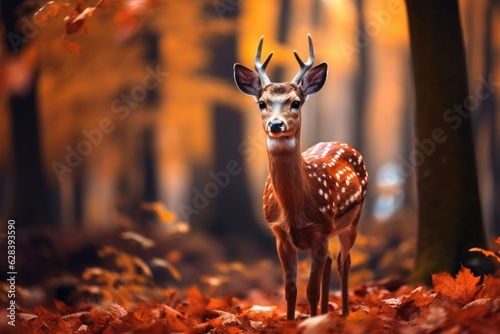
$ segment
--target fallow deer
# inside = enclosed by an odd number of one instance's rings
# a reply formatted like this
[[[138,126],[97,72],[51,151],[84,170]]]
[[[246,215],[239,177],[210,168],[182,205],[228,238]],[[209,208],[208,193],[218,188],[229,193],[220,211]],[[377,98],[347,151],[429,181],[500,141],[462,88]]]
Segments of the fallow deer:
[[[308,33],[309,51],[308,60],[304,63],[295,50],[293,52],[300,66],[299,72],[290,82],[278,83],[271,82],[265,71],[273,52],[261,64],[261,55],[264,36],[260,39],[255,58],[255,68],[257,73],[238,63],[234,65],[234,76],[236,84],[241,91],[255,98],[262,118],[262,125],[266,134],[269,174],[265,187],[263,199],[263,209],[265,218],[276,238],[278,255],[283,269],[288,320],[294,320],[297,294],[297,251],[309,249],[311,258],[310,275],[306,293],[310,308],[311,317],[317,315],[318,304],[321,296],[321,313],[327,313],[332,259],[329,249],[329,239],[337,234],[340,242],[340,251],[337,258],[342,298],[342,313],[345,317],[349,313],[348,296],[348,274],[350,267],[350,250],[354,243],[358,232],[358,225],[367,189],[368,177],[362,156],[348,144],[336,142],[324,142],[316,144],[301,154],[300,147],[301,109],[309,96],[318,92],[324,85],[327,75],[327,63],[322,63],[311,69],[315,56],[311,37]]]

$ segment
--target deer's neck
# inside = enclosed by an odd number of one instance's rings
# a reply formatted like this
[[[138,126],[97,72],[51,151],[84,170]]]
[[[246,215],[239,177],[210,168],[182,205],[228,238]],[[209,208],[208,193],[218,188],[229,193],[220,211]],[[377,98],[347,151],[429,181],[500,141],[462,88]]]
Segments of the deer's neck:
[[[308,180],[306,171],[305,162],[301,154],[299,138],[293,137],[288,138],[280,138],[276,139],[270,138],[267,139],[267,145],[269,169],[270,175],[275,193],[280,204],[286,212],[293,212],[302,208],[308,187]]]

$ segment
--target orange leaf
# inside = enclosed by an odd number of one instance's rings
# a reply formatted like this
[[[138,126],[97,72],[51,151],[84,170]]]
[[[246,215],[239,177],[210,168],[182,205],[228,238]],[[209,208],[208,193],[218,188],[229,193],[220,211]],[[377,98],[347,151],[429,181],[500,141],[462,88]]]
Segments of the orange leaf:
[[[64,20],[66,27],[66,33],[69,35],[73,34],[79,31],[84,31],[86,30],[85,21],[84,19],[86,15],[82,16],[81,15],[83,11],[82,10],[80,4],[77,4],[75,8],[64,18]]]
[[[65,4],[61,4],[54,1],[49,1],[43,8],[46,13],[51,17],[55,17],[59,16],[61,8]]]
[[[96,8],[94,7],[87,7],[72,20],[72,23],[76,23],[79,21],[84,21],[88,16],[88,18],[92,17],[94,12]]]
[[[128,313],[122,306],[116,303],[112,303],[108,312],[107,312],[112,318],[117,319],[125,317]]]
[[[33,15],[33,19],[36,24],[40,25],[40,26],[45,24],[48,22],[49,16],[47,13],[40,9]]]
[[[419,287],[412,291],[411,295],[407,297],[408,296],[404,296],[401,302],[402,305],[406,305],[404,304],[412,302],[418,307],[426,307],[433,301],[434,297],[433,295],[423,293],[425,292],[423,288]]]
[[[151,262],[151,266],[157,267],[161,267],[167,269],[177,281],[181,281],[182,277],[180,273],[174,265],[173,265],[168,261],[164,259],[160,258],[154,258],[149,262]]]
[[[500,244],[500,237],[499,237],[495,240],[495,244],[496,242],[499,246]]]
[[[471,270],[462,266],[455,279],[448,273],[441,273],[433,275],[432,278],[434,289],[439,293],[464,305],[473,300],[479,292],[481,288],[478,284],[481,278],[473,276]]]
[[[142,305],[140,309],[134,312],[133,313],[136,318],[141,322],[144,324],[150,323],[154,321],[155,319],[155,317],[151,311],[149,307],[147,307],[144,305]]]
[[[175,221],[176,217],[174,213],[166,208],[163,204],[163,203],[157,201],[155,202],[145,202],[141,204],[141,207],[144,211],[151,212],[155,213],[161,222],[170,223]]]
[[[484,281],[483,282],[484,288],[480,293],[477,298],[489,298],[496,299],[500,297],[500,278],[497,278],[489,275],[485,275],[484,277]]]
[[[168,320],[169,328],[170,329],[174,332],[188,332],[189,328],[186,324],[184,318],[181,313],[167,305],[162,305],[162,311],[165,312],[165,316]]]
[[[484,255],[488,257],[489,256],[494,257],[500,264],[500,256],[495,253],[495,252],[487,250],[485,250],[481,248],[472,248],[468,250],[470,251],[468,252],[480,252]]]
[[[79,53],[81,50],[81,46],[75,43],[71,42],[67,40],[64,40],[63,42],[65,47],[71,52],[75,53]]]
[[[131,231],[125,231],[120,234],[121,238],[125,240],[131,240],[138,243],[140,245],[145,249],[147,249],[151,248],[155,246],[155,241],[144,236],[138,233]]]

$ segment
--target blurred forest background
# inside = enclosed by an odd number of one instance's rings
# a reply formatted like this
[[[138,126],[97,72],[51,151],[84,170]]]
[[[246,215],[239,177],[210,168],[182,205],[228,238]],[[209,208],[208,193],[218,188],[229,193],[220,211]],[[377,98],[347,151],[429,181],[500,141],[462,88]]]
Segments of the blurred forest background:
[[[409,162],[414,143],[414,101],[406,10],[403,0],[376,0],[240,1],[236,0],[146,1],[127,0],[110,3],[106,11],[99,9],[86,19],[87,31],[65,36],[64,11],[42,24],[32,16],[44,3],[25,1],[21,9],[7,1],[2,1],[1,89],[0,96],[0,218],[3,232],[8,219],[16,219],[17,238],[26,245],[18,259],[21,283],[31,284],[44,274],[28,268],[38,261],[51,269],[69,272],[96,251],[84,245],[112,244],[122,231],[134,231],[155,240],[158,256],[175,263],[182,276],[196,277],[207,274],[205,267],[217,260],[252,262],[271,260],[279,283],[279,270],[273,239],[263,222],[261,198],[267,171],[265,140],[255,102],[238,91],[233,80],[233,65],[236,61],[251,68],[259,37],[265,35],[264,53],[276,52],[267,71],[272,81],[289,81],[299,69],[291,50],[307,53],[307,32],[313,36],[317,62],[329,62],[330,74],[322,92],[310,99],[303,111],[302,140],[303,150],[320,141],[346,141],[365,156],[371,181],[361,225],[361,235],[354,251],[354,280],[366,280],[407,273],[413,265],[417,223],[414,166]],[[500,93],[500,0],[460,0],[461,19],[466,48],[470,95],[474,96],[489,80],[492,94],[478,102],[472,117],[483,217],[489,241],[500,235]],[[19,30],[17,39],[8,38],[15,21]],[[20,48],[12,53],[12,42]]]

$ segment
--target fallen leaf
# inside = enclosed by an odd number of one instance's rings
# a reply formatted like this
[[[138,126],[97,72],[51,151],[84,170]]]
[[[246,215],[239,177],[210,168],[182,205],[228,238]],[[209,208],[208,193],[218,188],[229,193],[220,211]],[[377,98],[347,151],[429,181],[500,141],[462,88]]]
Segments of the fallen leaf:
[[[116,319],[119,319],[126,316],[128,313],[122,306],[116,303],[112,303],[109,310],[108,309],[108,314],[112,317]]]
[[[39,10],[33,14],[33,20],[35,23],[36,24],[40,26],[44,25],[48,22],[49,18],[49,14],[41,9]]]
[[[26,322],[28,322],[38,317],[36,315],[25,313],[18,312],[16,315],[16,317]]]
[[[481,299],[477,299],[472,301],[463,307],[462,309],[467,309],[479,306],[483,306],[488,308],[489,309],[491,313],[496,313],[500,311],[500,299],[482,298]]]
[[[473,248],[469,249],[469,252],[480,252],[484,255],[488,257],[489,256],[490,256],[496,259],[496,261],[500,263],[500,256],[496,253],[492,251],[481,249],[483,248]]]
[[[146,211],[152,212],[156,214],[158,218],[161,222],[170,223],[174,222],[176,218],[176,215],[171,211],[166,208],[163,204],[163,203],[156,201],[158,202],[146,202],[141,204],[141,208]]]
[[[177,281],[181,281],[182,279],[180,272],[178,271],[176,267],[169,262],[164,259],[158,258],[154,258],[152,259],[151,260],[151,266],[160,267],[162,267],[168,270]]]
[[[76,53],[82,52],[81,51],[81,46],[75,43],[69,41],[65,39],[63,41],[64,46],[71,52]]]
[[[82,30],[83,31],[85,31],[85,21],[83,20],[75,20],[79,15],[82,12],[80,4],[77,4],[73,10],[64,18],[64,22],[66,27],[66,34],[70,35]]]
[[[60,12],[62,8],[67,6],[70,4],[59,3],[55,1],[50,1],[46,3],[42,8],[50,17],[55,17],[59,16]]]
[[[94,7],[87,7],[80,13],[73,18],[72,23],[76,23],[79,21],[84,21],[87,17],[89,18],[93,16],[94,12],[97,9]]]
[[[332,325],[333,319],[330,314],[325,314],[309,318],[305,320],[298,325],[298,328],[301,329],[301,333],[304,334],[326,333],[330,333],[330,328]]]
[[[481,289],[478,285],[480,278],[473,275],[471,270],[462,266],[455,279],[448,273],[441,273],[432,275],[433,284],[435,291],[443,295],[464,305],[472,301]]]
[[[500,277],[494,277],[489,275],[485,275],[483,282],[484,288],[480,293],[477,298],[488,298],[499,299],[500,297]]]
[[[79,318],[83,315],[88,315],[89,313],[88,311],[84,311],[82,312],[78,312],[69,314],[61,317],[61,319],[65,320],[73,318]]]
[[[83,324],[75,331],[77,332],[84,331],[84,332],[88,331],[89,326],[84,324]]]
[[[122,239],[127,240],[131,240],[136,242],[140,245],[145,249],[149,249],[155,246],[155,241],[151,239],[147,238],[143,236],[138,233],[131,231],[126,231],[121,233],[121,235]]]
[[[211,312],[214,312],[218,314],[218,319],[222,320],[221,321],[221,324],[227,326],[227,325],[236,324],[241,324],[241,322],[234,314],[227,312],[219,310],[214,310]]]

